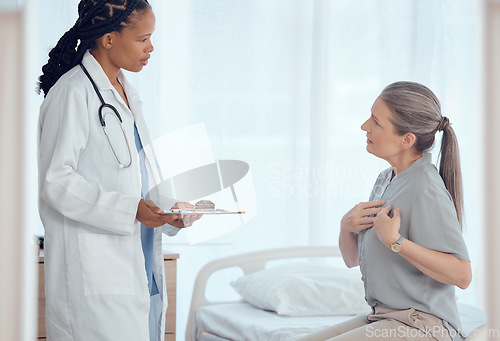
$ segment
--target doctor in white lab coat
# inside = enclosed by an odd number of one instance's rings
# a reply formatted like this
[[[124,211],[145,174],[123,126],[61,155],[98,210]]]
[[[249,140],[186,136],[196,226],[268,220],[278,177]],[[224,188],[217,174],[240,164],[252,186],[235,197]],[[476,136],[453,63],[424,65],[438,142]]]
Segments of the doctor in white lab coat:
[[[95,83],[105,102],[114,106],[121,115],[126,142],[116,118],[108,109],[104,115],[112,146],[121,162],[126,165],[131,160],[130,167],[120,168],[101,126],[97,111],[102,103],[80,64],[74,66],[49,87],[43,87],[44,78],[39,78],[46,97],[40,111],[38,132],[39,152],[39,209],[45,232],[46,329],[48,340],[149,341],[150,310],[156,313],[158,323],[153,325],[155,340],[163,340],[167,297],[162,252],[162,232],[171,236],[192,222],[183,222],[180,216],[159,215],[159,208],[141,198],[141,158],[134,144],[134,134],[138,134],[144,148],[142,164],[147,170],[148,189],[154,189],[161,179],[141,109],[142,104],[134,88],[128,82],[119,68],[116,78],[117,84],[104,70],[110,70],[106,60],[99,62],[94,56],[100,54],[93,46],[92,53],[85,51],[81,62]],[[164,225],[154,230],[153,255],[153,274],[159,293],[151,302],[141,241],[141,213],[145,212],[156,217],[153,226]],[[154,29],[154,15],[147,5],[142,13],[134,18],[132,9],[131,20],[137,20],[130,31],[135,34],[142,29],[146,36],[144,45],[138,45],[139,56],[148,56],[154,49],[149,39]],[[162,197],[158,191],[152,190],[148,197],[163,209],[171,208],[176,200]],[[109,35],[110,40],[126,37],[129,31]],[[104,35],[96,41],[104,46],[104,53],[108,53]],[[125,1],[127,7],[142,1]],[[97,3],[84,0],[89,7]],[[126,52],[132,60],[133,50]]]

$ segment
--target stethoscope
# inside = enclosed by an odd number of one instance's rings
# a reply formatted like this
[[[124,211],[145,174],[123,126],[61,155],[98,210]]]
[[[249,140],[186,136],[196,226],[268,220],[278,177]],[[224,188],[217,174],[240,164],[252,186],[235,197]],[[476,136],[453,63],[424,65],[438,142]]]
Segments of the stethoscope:
[[[100,92],[92,78],[82,63],[79,63],[82,69],[90,81],[93,87],[101,102],[101,104],[98,110],[99,119],[106,137],[120,168],[127,168],[131,166],[132,162],[132,158],[130,146],[123,127],[123,123],[120,115],[117,110],[113,105],[105,103],[105,102]],[[111,142],[106,129],[106,124],[102,112],[104,108],[108,108],[112,110],[116,116],[120,124],[120,127],[124,136],[128,150],[130,162],[125,166],[119,159]]]

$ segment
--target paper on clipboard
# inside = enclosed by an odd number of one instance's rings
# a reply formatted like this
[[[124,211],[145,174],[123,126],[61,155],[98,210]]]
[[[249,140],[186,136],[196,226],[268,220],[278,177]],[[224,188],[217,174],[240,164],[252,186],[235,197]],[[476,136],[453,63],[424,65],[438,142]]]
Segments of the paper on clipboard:
[[[246,212],[244,211],[231,211],[220,209],[213,210],[193,209],[172,209],[166,211],[160,214],[182,214],[180,215],[189,214],[210,215],[231,214],[243,214]]]

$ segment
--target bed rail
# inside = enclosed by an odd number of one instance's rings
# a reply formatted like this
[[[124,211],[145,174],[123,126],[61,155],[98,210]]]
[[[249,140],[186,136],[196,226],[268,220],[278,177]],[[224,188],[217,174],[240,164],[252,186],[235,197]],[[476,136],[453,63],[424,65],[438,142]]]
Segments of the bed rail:
[[[214,272],[224,269],[234,267],[238,267],[242,269],[245,275],[264,269],[269,261],[283,259],[322,257],[340,257],[341,255],[338,246],[308,246],[304,247],[295,247],[275,249],[252,252],[233,256],[230,256],[214,260],[208,263],[201,269],[196,278],[194,286],[191,304],[186,331],[186,341],[195,341],[194,318],[195,311],[202,306],[235,302],[209,301],[206,297],[206,289],[207,281]]]

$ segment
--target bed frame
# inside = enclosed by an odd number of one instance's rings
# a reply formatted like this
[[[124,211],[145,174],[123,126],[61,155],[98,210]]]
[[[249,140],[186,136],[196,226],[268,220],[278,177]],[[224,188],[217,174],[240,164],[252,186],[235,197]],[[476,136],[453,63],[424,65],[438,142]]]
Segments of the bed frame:
[[[284,259],[321,257],[342,257],[338,246],[311,246],[309,247],[296,247],[266,250],[236,255],[214,260],[205,265],[197,275],[193,291],[192,299],[186,331],[186,341],[195,341],[194,319],[194,315],[197,309],[203,306],[240,302],[244,302],[244,299],[229,301],[209,301],[206,296],[206,289],[208,280],[214,272],[227,268],[238,267],[242,269],[245,275],[264,269],[269,261]],[[467,341],[483,341],[488,340],[488,330],[485,324],[467,338]]]
[[[239,302],[243,302],[243,300],[229,301],[209,301],[206,297],[206,288],[208,280],[214,272],[227,268],[238,267],[242,269],[245,275],[264,269],[269,261],[284,259],[322,257],[342,257],[338,246],[312,246],[310,247],[296,247],[266,250],[236,255],[223,258],[212,261],[207,264],[201,269],[196,278],[193,290],[192,300],[190,309],[186,331],[186,341],[195,341],[194,326],[194,315],[196,310],[200,307],[210,305]]]

